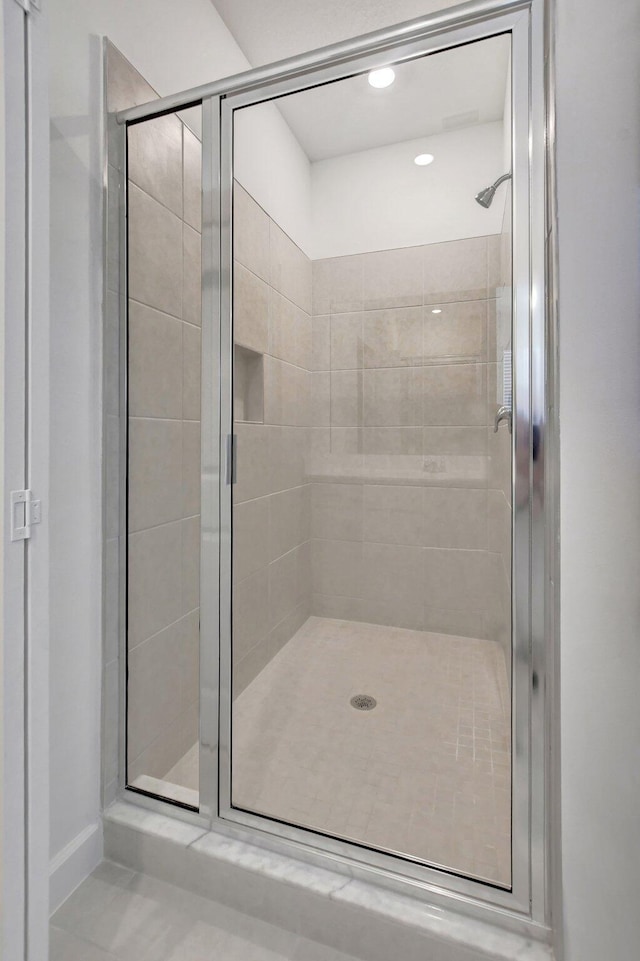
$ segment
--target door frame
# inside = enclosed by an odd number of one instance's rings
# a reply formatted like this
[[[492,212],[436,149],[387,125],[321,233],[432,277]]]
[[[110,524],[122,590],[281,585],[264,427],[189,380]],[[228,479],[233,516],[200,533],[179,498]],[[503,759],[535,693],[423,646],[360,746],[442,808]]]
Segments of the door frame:
[[[227,438],[233,435],[233,303],[232,199],[233,177],[233,111],[383,66],[392,58],[396,62],[508,32],[512,35],[512,155],[514,227],[513,240],[514,429],[513,434],[513,551],[512,602],[513,618],[512,757],[512,891],[458,875],[453,869],[435,868],[289,824],[233,807],[231,800],[232,580],[232,484],[220,485],[220,669],[218,824],[225,822],[297,845],[300,853],[323,853],[336,866],[385,877],[401,875],[432,893],[445,886],[461,898],[472,898],[528,917],[532,907],[534,876],[540,869],[533,854],[541,841],[529,816],[530,799],[537,791],[532,745],[539,740],[533,726],[533,702],[537,695],[532,679],[532,616],[537,603],[544,608],[544,597],[537,596],[531,560],[533,545],[533,468],[529,458],[532,447],[533,396],[536,360],[529,346],[540,313],[530,305],[540,302],[532,294],[541,278],[533,278],[536,248],[544,245],[543,235],[535,235],[534,209],[544,208],[544,194],[535,190],[536,165],[544,160],[530,151],[532,90],[537,80],[530,51],[536,28],[534,10],[519,9],[484,17],[426,36],[419,31],[380,51],[375,45],[335,64],[319,58],[291,76],[286,71],[237,92],[231,91],[220,101],[220,252],[221,464],[228,448]],[[203,645],[206,651],[212,627],[203,620]],[[208,139],[215,151],[218,141],[205,130],[203,149],[206,156]]]
[[[2,772],[2,928],[0,941],[5,957],[37,961],[48,956],[49,894],[49,806],[48,737],[49,726],[48,601],[49,544],[47,518],[49,474],[49,135],[47,33],[46,15],[31,4],[4,0],[2,41],[4,54],[3,97],[4,278],[2,380],[4,393],[2,416],[2,556],[1,560],[2,708],[3,767]],[[42,504],[42,520],[27,540],[12,540],[10,492],[30,489]]]
[[[545,67],[544,0],[476,0],[462,6],[199,87],[121,112],[117,118],[121,145],[128,124],[202,103],[204,131],[203,200],[203,344],[203,406],[213,404],[207,435],[203,429],[203,464],[209,464],[211,479],[203,473],[201,596],[209,599],[201,613],[201,813],[180,811],[163,801],[126,792],[127,799],[152,810],[168,812],[228,835],[400,891],[422,889],[429,902],[458,908],[476,917],[500,919],[501,924],[538,936],[549,925],[549,775],[552,644],[552,591],[555,551],[550,502],[553,466],[547,456],[548,438],[554,433],[546,365],[553,332],[547,342],[546,239],[549,216],[545,203],[545,166],[548,160]],[[318,844],[313,833],[250,815],[239,817],[229,803],[230,611],[231,510],[228,485],[217,483],[228,459],[227,435],[231,435],[231,116],[234,108],[306,87],[312,78],[330,80],[387,63],[390,51],[408,57],[507,31],[514,33],[513,79],[514,117],[514,323],[519,344],[526,347],[515,360],[514,371],[518,381],[513,452],[521,455],[515,496],[513,593],[517,596],[513,666],[515,707],[513,711],[514,791],[514,860],[512,893],[424,866],[409,874],[405,862],[386,854],[362,860],[361,849],[342,841]],[[205,241],[206,230],[220,237],[220,246]],[[210,591],[219,569],[220,594]],[[126,698],[121,691],[121,724]],[[218,398],[221,418],[215,431]],[[215,498],[220,497],[219,527]]]

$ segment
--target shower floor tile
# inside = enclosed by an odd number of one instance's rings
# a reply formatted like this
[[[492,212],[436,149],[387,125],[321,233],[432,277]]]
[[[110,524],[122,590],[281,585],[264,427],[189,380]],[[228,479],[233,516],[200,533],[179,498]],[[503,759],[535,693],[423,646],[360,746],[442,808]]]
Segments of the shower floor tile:
[[[233,805],[244,809],[469,874],[507,887],[510,883],[510,698],[503,651],[495,642],[316,617],[312,616],[236,700],[233,711]],[[373,695],[378,705],[371,711],[354,710],[349,701],[356,694]]]

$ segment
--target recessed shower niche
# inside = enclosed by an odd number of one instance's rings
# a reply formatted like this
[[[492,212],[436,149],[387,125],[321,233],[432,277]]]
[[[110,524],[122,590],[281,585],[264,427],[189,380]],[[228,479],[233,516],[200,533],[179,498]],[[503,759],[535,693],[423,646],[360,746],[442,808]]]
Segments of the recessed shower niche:
[[[264,423],[264,360],[263,355],[237,344],[234,349],[234,407],[236,420],[245,423]]]
[[[531,402],[541,388],[540,318],[528,300],[535,260],[530,208],[529,19],[521,13],[456,24],[452,34],[398,35],[383,54],[363,45],[349,57],[315,64],[204,96],[196,124],[140,106],[124,116],[124,132],[144,145],[144,124],[157,124],[137,175],[135,151],[129,153],[127,301],[127,496],[125,606],[127,788],[145,799],[169,800],[212,825],[286,844],[371,876],[399,878],[510,908],[529,904],[532,867],[530,811],[534,694],[530,691],[531,635],[543,598],[534,592],[532,539],[540,530],[531,510],[540,446],[533,450]],[[394,81],[381,90],[368,82],[372,68],[393,65]],[[356,711],[351,702],[366,691],[376,709]],[[182,286],[176,301],[172,270]]]

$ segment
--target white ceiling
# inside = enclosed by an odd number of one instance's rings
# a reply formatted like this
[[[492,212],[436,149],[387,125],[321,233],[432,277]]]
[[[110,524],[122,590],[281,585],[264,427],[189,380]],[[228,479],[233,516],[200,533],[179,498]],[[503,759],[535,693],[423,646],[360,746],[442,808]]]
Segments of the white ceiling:
[[[365,74],[277,100],[279,108],[309,159],[315,161],[408,140],[418,139],[455,127],[502,120],[509,58],[509,38],[499,37],[396,65],[396,81],[387,89],[372,89]],[[393,7],[393,22],[426,13],[424,0],[394,0],[393,4],[376,0],[261,0],[215,0],[215,5],[253,65],[279,59],[357,33],[388,25]],[[441,0],[433,6],[443,7]]]
[[[504,36],[395,65],[396,79],[389,88],[375,89],[369,85],[366,74],[279,99],[278,106],[311,162],[390,144],[417,139],[458,127],[501,120],[503,116],[510,42]]]
[[[252,65],[256,66],[292,56],[313,49],[457,5],[461,0],[211,0]]]

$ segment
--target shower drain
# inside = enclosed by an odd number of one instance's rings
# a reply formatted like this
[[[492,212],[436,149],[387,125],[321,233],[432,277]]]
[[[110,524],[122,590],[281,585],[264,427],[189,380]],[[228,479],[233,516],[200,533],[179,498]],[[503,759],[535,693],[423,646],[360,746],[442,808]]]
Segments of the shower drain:
[[[358,710],[365,711],[369,711],[376,707],[377,702],[376,699],[369,695],[365,694],[359,694],[352,697],[350,701],[351,706]]]

